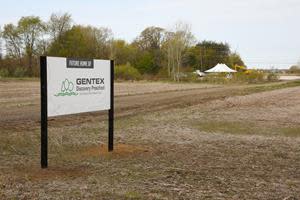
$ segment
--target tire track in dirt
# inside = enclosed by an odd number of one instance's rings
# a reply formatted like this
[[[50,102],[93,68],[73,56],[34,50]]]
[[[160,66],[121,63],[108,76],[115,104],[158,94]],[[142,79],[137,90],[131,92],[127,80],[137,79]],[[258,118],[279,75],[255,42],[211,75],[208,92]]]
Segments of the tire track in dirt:
[[[242,87],[237,87],[224,88],[222,87],[191,89],[176,91],[167,91],[133,95],[124,95],[115,97],[115,112],[116,118],[124,117],[137,114],[157,111],[180,107],[185,107],[195,105],[209,101],[219,99],[223,99],[227,97],[239,92]],[[32,130],[39,128],[40,112],[40,108],[39,99],[33,99],[32,104],[30,105],[9,109],[0,109],[0,130],[13,130],[15,131]],[[72,125],[80,123],[103,120],[107,118],[106,112],[96,112],[92,113],[87,113],[75,115],[65,116],[49,119],[49,125],[59,126]]]
[[[188,85],[172,85],[172,89],[167,83],[168,88],[164,88],[160,86],[166,84],[162,82],[157,91],[153,90],[151,83],[138,84],[134,83],[130,86],[131,93],[128,94],[122,93],[122,89],[126,88],[128,83],[124,83],[123,87],[119,82],[118,85],[119,93],[116,94],[115,99],[115,114],[116,118],[125,117],[137,114],[159,111],[175,108],[182,108],[202,104],[219,100],[223,100],[229,97],[249,94],[250,92],[246,90],[255,86],[243,85],[238,85],[216,86],[199,84],[198,89],[194,84],[192,88]],[[40,93],[39,92],[38,82],[21,84],[19,82],[14,89],[14,92],[8,96],[0,97],[1,102],[0,107],[0,131],[14,131],[37,130],[40,126],[40,98],[36,96]],[[82,114],[65,116],[49,119],[49,125],[58,127],[85,123],[88,122],[95,122],[107,119],[107,112],[96,112],[92,113],[86,113]],[[0,84],[0,90],[9,93],[12,91],[5,89],[5,84]],[[12,102],[6,100],[13,97],[19,104],[14,103],[11,107]],[[9,83],[5,83],[9,86],[14,84],[14,82]],[[136,91],[134,91],[135,84],[138,86]],[[25,87],[26,89],[22,94],[22,92]],[[156,82],[154,86],[158,86]],[[151,90],[147,90],[150,86]],[[32,100],[28,100],[32,96]]]

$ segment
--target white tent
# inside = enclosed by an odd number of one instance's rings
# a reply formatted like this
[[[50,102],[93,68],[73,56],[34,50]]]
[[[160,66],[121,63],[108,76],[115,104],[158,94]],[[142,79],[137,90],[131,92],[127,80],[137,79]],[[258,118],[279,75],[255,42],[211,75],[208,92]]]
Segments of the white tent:
[[[204,72],[209,73],[235,73],[238,71],[233,70],[230,68],[225,64],[217,64],[215,67]]]

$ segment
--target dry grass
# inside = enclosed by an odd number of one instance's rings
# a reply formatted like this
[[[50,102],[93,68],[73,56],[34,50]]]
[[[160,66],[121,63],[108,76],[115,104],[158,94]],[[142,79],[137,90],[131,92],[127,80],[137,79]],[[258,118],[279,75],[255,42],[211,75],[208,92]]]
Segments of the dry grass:
[[[300,199],[300,139],[298,131],[300,106],[299,86],[247,95],[235,96],[244,90],[235,91],[234,87],[225,89],[228,95],[224,98],[222,90],[209,89],[202,91],[206,96],[206,101],[200,104],[196,101],[192,104],[170,107],[157,111],[120,116],[116,120],[115,138],[116,148],[114,153],[107,153],[107,122],[96,115],[81,115],[76,118],[51,120],[49,128],[49,170],[41,170],[39,166],[39,122],[32,121],[30,128],[21,120],[15,129],[1,129],[0,140],[0,199],[294,199]],[[191,96],[176,96],[178,101],[184,101],[184,98],[198,98],[192,93],[185,93]],[[26,106],[18,108],[26,111]],[[166,92],[166,96],[174,94]],[[154,111],[155,104],[151,104]],[[26,88],[29,93],[32,89]]]

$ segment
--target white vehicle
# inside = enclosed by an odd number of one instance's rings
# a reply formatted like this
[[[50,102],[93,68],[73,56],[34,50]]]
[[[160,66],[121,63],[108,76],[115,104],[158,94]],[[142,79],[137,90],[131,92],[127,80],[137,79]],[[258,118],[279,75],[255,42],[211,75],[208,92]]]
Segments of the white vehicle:
[[[197,70],[194,72],[193,73],[198,75],[199,77],[203,77],[207,75],[205,73],[200,71],[201,70]]]

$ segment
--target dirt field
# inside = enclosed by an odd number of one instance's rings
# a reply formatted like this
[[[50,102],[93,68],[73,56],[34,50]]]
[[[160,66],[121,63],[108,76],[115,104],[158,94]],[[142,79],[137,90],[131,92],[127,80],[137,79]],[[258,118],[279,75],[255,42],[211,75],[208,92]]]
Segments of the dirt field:
[[[116,127],[115,132],[116,152],[107,154],[107,114],[102,112],[49,119],[49,170],[41,170],[39,166],[39,104],[39,83],[35,81],[0,81],[0,199],[282,199],[300,199],[300,83],[274,83],[266,85],[224,85],[149,83],[116,83]]]

